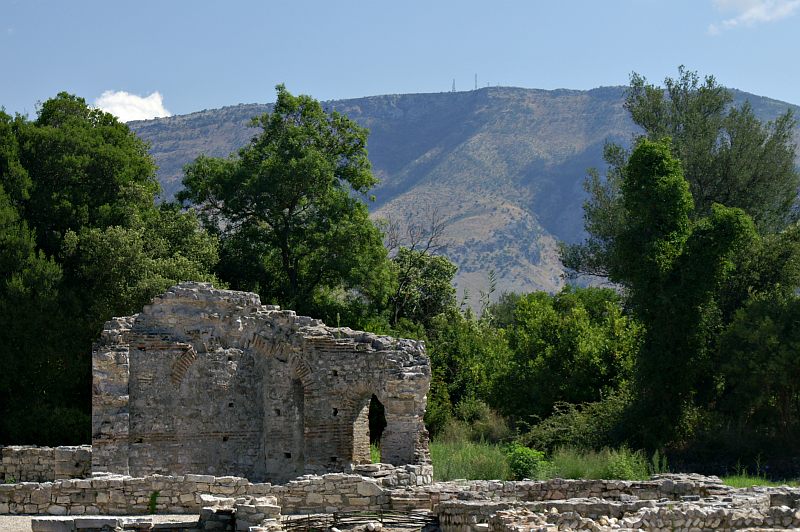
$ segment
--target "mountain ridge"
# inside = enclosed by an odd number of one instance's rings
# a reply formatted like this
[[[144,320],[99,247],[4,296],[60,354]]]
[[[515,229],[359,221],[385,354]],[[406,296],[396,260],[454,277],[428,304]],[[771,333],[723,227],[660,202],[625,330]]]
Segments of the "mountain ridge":
[[[487,87],[471,91],[382,95],[320,102],[326,109],[340,111],[370,130],[368,148],[375,175],[382,181],[371,191],[376,199],[368,205],[374,217],[419,218],[434,210],[446,224],[444,253],[460,267],[455,280],[462,294],[465,288],[473,295],[488,289],[488,272],[495,270],[498,291],[558,290],[563,283],[562,270],[557,254],[557,241],[578,241],[583,235],[582,203],[585,197],[582,185],[589,167],[603,168],[602,151],[606,141],[630,144],[637,130],[623,107],[625,87],[613,86],[587,90],[559,89],[551,90],[510,87]],[[151,143],[151,151],[159,167],[158,177],[168,199],[180,188],[181,167],[199,155],[226,156],[248,142],[258,132],[245,126],[251,118],[272,109],[268,103],[238,105],[128,124],[138,135]],[[788,108],[799,111],[797,106],[733,89],[735,105],[748,98],[757,117],[772,121]]]

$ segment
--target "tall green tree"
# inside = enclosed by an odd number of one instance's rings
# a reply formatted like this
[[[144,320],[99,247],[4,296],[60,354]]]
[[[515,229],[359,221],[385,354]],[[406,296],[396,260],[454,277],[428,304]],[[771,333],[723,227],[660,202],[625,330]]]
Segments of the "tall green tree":
[[[708,216],[692,220],[693,204],[688,182],[684,178],[680,162],[673,155],[669,141],[653,142],[642,138],[632,153],[625,170],[621,189],[626,223],[621,229],[611,254],[610,279],[626,288],[629,304],[645,331],[643,344],[636,361],[635,384],[638,411],[636,417],[640,444],[657,447],[681,437],[683,415],[696,403],[698,391],[712,389],[719,370],[714,361],[714,339],[721,329],[720,310],[720,291],[735,268],[734,258],[742,255],[759,239],[752,221],[743,210],[714,204]]]
[[[149,156],[147,144],[136,137],[127,126],[108,113],[88,107],[84,99],[65,93],[43,103],[34,122],[18,121],[16,131],[20,146],[19,160],[32,180],[28,198],[20,203],[21,214],[36,233],[38,246],[48,255],[59,257],[65,234],[69,231],[78,231],[84,227],[105,227],[130,224],[133,216],[153,208],[153,199],[159,190],[153,159]]]
[[[56,377],[53,366],[59,362],[59,352],[51,324],[53,312],[57,307],[58,287],[61,281],[62,271],[58,264],[37,250],[34,236],[20,216],[0,183],[0,275],[0,343],[3,347],[0,351],[0,441],[11,444],[10,435],[24,433],[27,419],[20,414],[41,408],[41,403],[31,402],[30,390],[41,390],[43,382]],[[58,400],[58,391],[52,389],[51,393]]]
[[[388,281],[388,268],[380,231],[369,220],[367,208],[358,196],[364,196],[377,181],[372,173],[366,150],[367,131],[343,115],[325,112],[317,101],[307,95],[292,96],[283,85],[278,85],[276,102],[273,111],[253,120],[253,125],[261,128],[261,132],[236,154],[226,159],[201,157],[185,168],[184,189],[177,198],[197,205],[207,228],[221,236],[221,258],[218,274],[235,288],[259,291],[264,299],[304,312],[331,313],[324,308],[332,293],[346,295],[355,291],[379,291]]]
[[[743,209],[754,221],[761,234],[777,233],[798,219],[797,191],[800,186],[800,174],[795,166],[795,147],[793,133],[796,122],[790,110],[771,123],[763,124],[756,118],[748,102],[738,107],[732,106],[732,94],[709,75],[700,81],[698,74],[679,67],[678,79],[666,78],[663,87],[652,85],[640,74],[632,74],[624,105],[636,125],[642,128],[642,136],[654,141],[670,136],[673,155],[679,160],[695,205],[689,215],[692,219],[708,215],[715,203]],[[589,197],[584,205],[585,227],[589,237],[582,243],[562,246],[561,252],[563,264],[574,274],[609,276],[609,255],[620,230],[627,222],[622,204],[621,188],[629,152],[620,145],[608,144],[603,153],[609,168],[605,176],[592,169],[585,185]]]
[[[217,240],[203,230],[194,214],[181,212],[177,206],[155,206],[158,189],[154,165],[146,145],[112,115],[88,107],[83,99],[64,93],[43,103],[35,120],[0,114],[0,218],[0,240],[4,242],[0,259],[3,287],[0,291],[0,340],[4,346],[0,359],[0,443],[72,444],[90,441],[91,347],[106,320],[115,315],[133,314],[152,297],[181,280],[213,280],[210,270],[217,261]]]

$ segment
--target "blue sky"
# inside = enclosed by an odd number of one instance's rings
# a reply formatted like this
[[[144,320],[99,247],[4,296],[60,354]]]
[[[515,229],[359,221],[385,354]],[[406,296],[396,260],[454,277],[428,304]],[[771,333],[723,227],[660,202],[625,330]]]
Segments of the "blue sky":
[[[0,0],[0,104],[8,112],[35,115],[36,103],[66,90],[126,118],[168,113],[179,114],[232,104],[274,101],[274,84],[284,82],[292,93],[306,93],[323,100],[392,93],[449,91],[454,78],[457,90],[472,90],[476,73],[479,86],[498,85],[551,89],[556,88],[588,89],[596,86],[625,84],[633,70],[656,82],[676,73],[680,63],[703,74],[712,74],[725,85],[800,105],[800,0],[533,0],[523,1],[377,0],[211,1],[158,0],[116,1]]]

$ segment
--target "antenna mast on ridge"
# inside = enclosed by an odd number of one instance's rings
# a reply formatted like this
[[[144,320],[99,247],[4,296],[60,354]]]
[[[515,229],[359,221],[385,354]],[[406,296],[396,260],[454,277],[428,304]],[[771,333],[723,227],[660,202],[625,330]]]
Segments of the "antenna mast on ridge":
[[[474,89],[477,90],[478,88],[478,77],[476,72],[474,79]]]
[[[453,78],[452,85],[451,93],[452,92],[456,92],[455,78]]]

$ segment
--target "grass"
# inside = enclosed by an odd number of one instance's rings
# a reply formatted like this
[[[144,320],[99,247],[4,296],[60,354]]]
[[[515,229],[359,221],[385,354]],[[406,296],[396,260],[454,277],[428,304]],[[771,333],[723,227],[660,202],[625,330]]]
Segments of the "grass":
[[[370,443],[370,457],[372,463],[381,463],[381,451],[379,446],[374,443]]]
[[[545,473],[548,478],[587,479],[605,479],[644,480],[650,477],[652,468],[644,454],[638,451],[635,452],[623,447],[618,449],[610,449],[606,448],[599,451],[586,451],[569,448],[558,448],[550,458],[550,464]]]
[[[738,473],[738,474],[721,477],[721,479],[725,485],[735,488],[744,488],[756,486],[771,487],[775,487],[787,485],[789,486],[796,487],[800,486],[800,481],[795,480],[789,481],[771,481],[762,476],[755,476],[744,473]]]
[[[666,461],[656,455],[650,460],[640,451],[632,451],[626,448],[585,451],[566,447],[556,450],[539,468],[538,479],[560,478],[573,479],[610,479],[641,480],[648,479],[652,474],[666,471]],[[435,479],[443,481],[458,479],[507,480],[513,478],[508,458],[502,446],[493,444],[464,441],[433,441],[430,447]]]
[[[434,467],[434,480],[443,481],[459,479],[481,480],[504,480],[509,478],[510,471],[507,459],[501,448],[497,445],[471,442],[439,442],[433,441],[430,446],[431,456]]]

